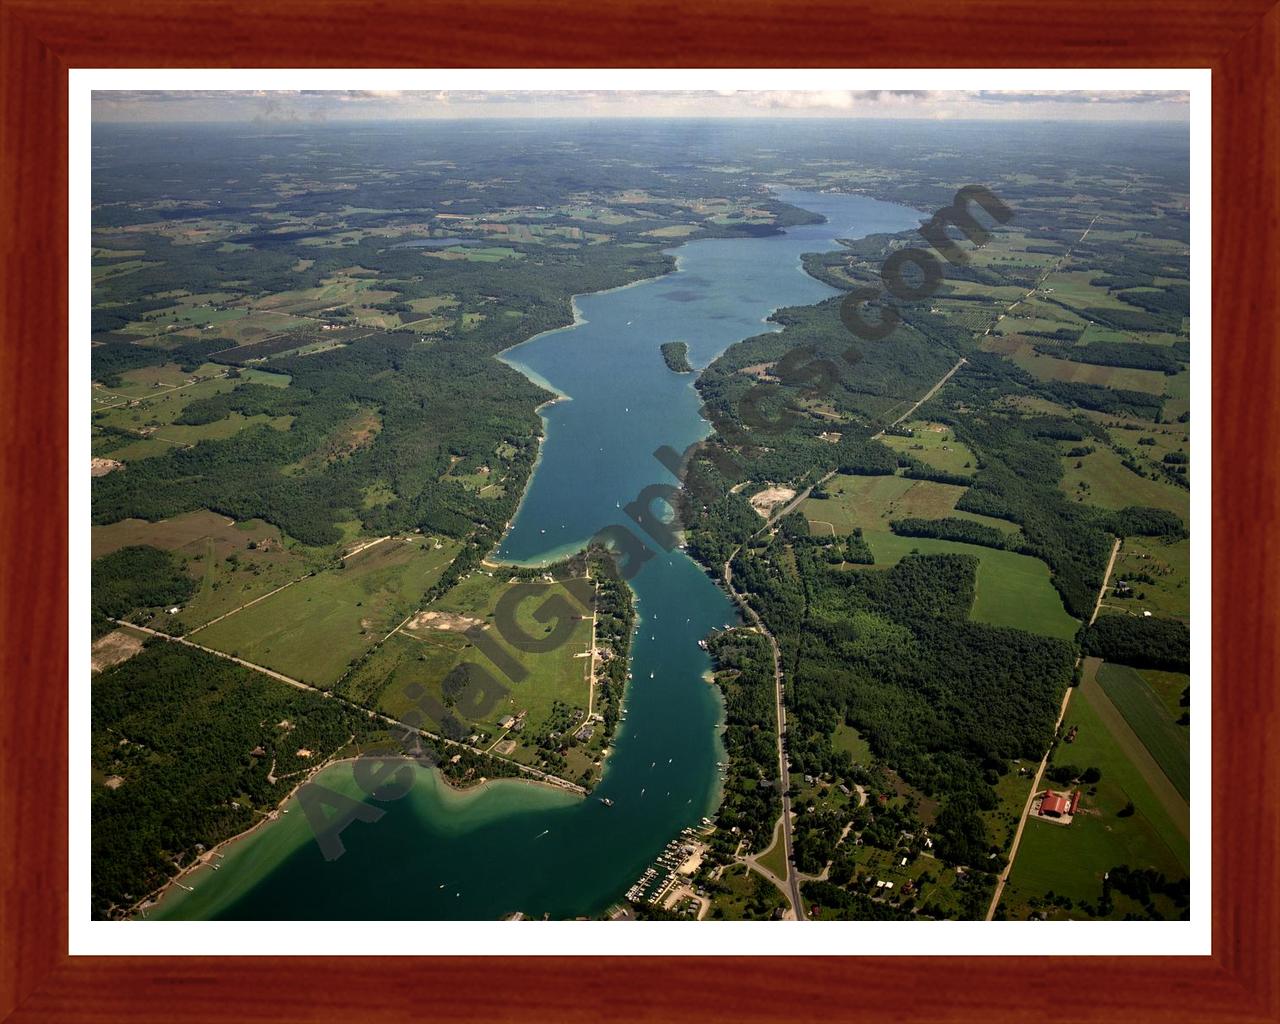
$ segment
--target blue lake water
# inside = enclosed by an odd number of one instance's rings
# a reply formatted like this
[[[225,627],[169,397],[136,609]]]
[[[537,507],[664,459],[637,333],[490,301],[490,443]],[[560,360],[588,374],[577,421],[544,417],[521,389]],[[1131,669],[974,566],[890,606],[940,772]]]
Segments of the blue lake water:
[[[629,287],[577,297],[578,324],[538,336],[506,352],[504,360],[567,397],[542,409],[547,429],[541,459],[498,557],[527,564],[548,561],[579,548],[608,523],[629,526],[656,552],[632,581],[640,617],[626,711],[596,795],[613,799],[614,807],[518,782],[500,781],[460,798],[424,769],[411,796],[390,805],[379,822],[344,830],[345,856],[326,863],[294,813],[237,845],[217,875],[203,871],[194,893],[165,902],[162,916],[250,919],[484,919],[522,910],[527,916],[564,918],[597,913],[619,898],[679,830],[712,813],[719,796],[719,695],[705,680],[710,661],[696,643],[711,629],[738,620],[728,597],[682,552],[659,549],[621,510],[651,484],[675,482],[653,453],[664,444],[679,452],[708,433],[691,375],[668,371],[659,351],[662,342],[686,341],[691,364],[700,369],[735,341],[775,328],[764,320],[777,307],[815,303],[835,293],[802,271],[801,253],[837,249],[835,239],[904,230],[919,222],[917,211],[863,197],[783,191],[779,198],[826,217],[826,223],[793,228],[778,237],[697,240],[675,248],[677,272]],[[355,794],[349,767],[337,765],[320,780]]]

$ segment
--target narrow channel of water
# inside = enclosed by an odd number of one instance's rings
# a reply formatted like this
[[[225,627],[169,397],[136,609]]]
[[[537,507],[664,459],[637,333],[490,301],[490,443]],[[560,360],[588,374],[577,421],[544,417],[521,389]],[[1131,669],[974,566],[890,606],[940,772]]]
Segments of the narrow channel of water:
[[[324,862],[293,799],[289,814],[230,848],[217,873],[204,868],[192,881],[196,891],[168,897],[152,917],[252,919],[487,919],[522,910],[529,917],[567,918],[599,912],[620,897],[674,835],[713,811],[719,788],[718,695],[705,680],[710,662],[696,642],[711,629],[737,620],[729,599],[686,555],[657,551],[632,582],[640,612],[626,712],[595,796],[611,798],[614,806],[515,781],[496,781],[473,793],[454,793],[431,772],[420,769],[412,795],[388,806],[380,822],[350,825],[342,834],[347,853],[333,862]],[[541,563],[578,548],[604,526],[615,523],[638,530],[622,510],[650,484],[675,482],[652,453],[664,444],[680,452],[707,433],[692,378],[666,369],[659,346],[666,341],[687,341],[690,362],[700,369],[737,340],[774,328],[763,321],[775,307],[816,303],[835,292],[802,271],[801,253],[836,249],[835,239],[904,230],[919,222],[915,210],[858,196],[782,191],[780,199],[824,215],[826,223],[793,228],[778,237],[697,240],[675,248],[677,272],[621,289],[577,297],[578,324],[538,336],[508,351],[506,361],[568,397],[543,409],[546,431],[542,457],[498,557],[522,563]],[[319,777],[325,785],[358,796],[349,765],[336,765]]]

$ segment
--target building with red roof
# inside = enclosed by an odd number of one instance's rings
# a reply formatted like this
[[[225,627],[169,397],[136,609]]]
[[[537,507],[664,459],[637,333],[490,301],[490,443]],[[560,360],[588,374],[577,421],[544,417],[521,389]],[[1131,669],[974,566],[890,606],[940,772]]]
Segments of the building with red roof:
[[[1069,804],[1066,798],[1051,791],[1047,791],[1040,805],[1040,814],[1057,817],[1069,812]]]

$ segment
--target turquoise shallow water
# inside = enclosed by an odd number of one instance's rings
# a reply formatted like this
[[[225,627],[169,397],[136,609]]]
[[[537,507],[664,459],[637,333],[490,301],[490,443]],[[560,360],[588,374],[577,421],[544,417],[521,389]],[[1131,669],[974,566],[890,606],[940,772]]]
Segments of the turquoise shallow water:
[[[687,341],[690,362],[699,369],[741,338],[775,328],[763,320],[777,306],[811,304],[834,293],[801,270],[801,253],[834,249],[834,239],[907,229],[919,221],[915,210],[858,196],[781,192],[779,198],[826,216],[826,223],[790,229],[784,236],[693,241],[676,248],[677,272],[630,287],[578,297],[579,324],[536,337],[506,352],[505,360],[568,397],[544,408],[546,435],[539,467],[498,556],[535,564],[580,547],[606,524],[626,524],[656,552],[633,580],[640,617],[626,711],[596,795],[613,799],[614,807],[519,782],[498,782],[470,795],[453,793],[423,769],[409,797],[390,803],[377,823],[350,825],[342,834],[346,853],[326,863],[296,810],[235,846],[218,872],[202,871],[193,894],[180,893],[162,909],[165,916],[249,919],[485,919],[510,913],[563,918],[599,912],[620,897],[671,838],[712,811],[718,797],[719,699],[704,679],[710,663],[697,643],[709,630],[737,620],[728,598],[680,550],[662,551],[621,510],[649,485],[675,481],[652,453],[664,444],[680,452],[707,433],[691,375],[669,372],[659,352],[664,341]],[[355,796],[349,767],[338,765],[318,780]]]

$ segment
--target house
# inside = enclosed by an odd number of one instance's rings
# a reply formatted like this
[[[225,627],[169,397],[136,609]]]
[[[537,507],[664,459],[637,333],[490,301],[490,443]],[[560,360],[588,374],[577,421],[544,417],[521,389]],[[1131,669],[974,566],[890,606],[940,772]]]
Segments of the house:
[[[1047,791],[1041,802],[1039,813],[1044,816],[1059,817],[1069,812],[1069,804],[1066,798],[1051,791]]]
[[[1069,812],[1072,816],[1076,813],[1080,800],[1081,794],[1081,790],[1077,790],[1072,794]]]
[[[512,715],[507,715],[498,721],[498,726],[502,729],[509,729],[515,723],[515,719]]]

